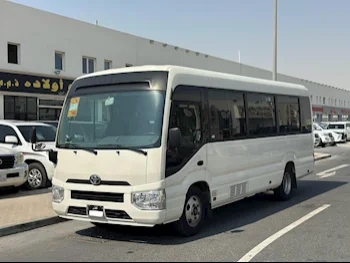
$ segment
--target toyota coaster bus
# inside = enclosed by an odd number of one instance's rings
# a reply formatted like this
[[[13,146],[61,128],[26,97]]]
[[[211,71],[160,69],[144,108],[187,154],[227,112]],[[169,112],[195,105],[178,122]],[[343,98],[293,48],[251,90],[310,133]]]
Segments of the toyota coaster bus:
[[[66,98],[59,122],[55,151],[49,151],[50,159],[55,165],[55,174],[53,180],[53,208],[60,217],[91,222],[99,226],[110,224],[150,227],[157,225],[173,223],[181,235],[188,236],[198,234],[211,210],[272,189],[279,200],[288,200],[297,186],[297,180],[313,172],[314,168],[314,152],[311,108],[308,90],[303,86],[175,66],[142,66],[104,71],[83,76],[75,80]]]

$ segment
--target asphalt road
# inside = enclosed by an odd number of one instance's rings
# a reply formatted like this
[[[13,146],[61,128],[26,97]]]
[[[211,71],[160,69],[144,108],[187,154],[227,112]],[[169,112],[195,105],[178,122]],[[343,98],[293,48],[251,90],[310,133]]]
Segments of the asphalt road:
[[[101,230],[88,223],[71,221],[11,236],[0,238],[0,261],[153,261],[238,261],[253,249],[260,244],[258,252],[251,262],[304,261],[350,261],[350,253],[350,145],[341,145],[337,147],[321,149],[322,152],[332,152],[333,158],[317,162],[316,173],[305,178],[299,182],[299,188],[292,200],[288,202],[276,202],[268,195],[251,198],[235,204],[219,209],[214,213],[214,217],[201,235],[188,239],[184,239],[176,236],[169,227],[160,227],[152,229],[115,227],[113,231]],[[300,219],[325,205],[331,205],[299,225],[295,225]],[[269,238],[294,223],[293,228],[269,243]],[[321,173],[333,168],[337,169],[323,173]]]

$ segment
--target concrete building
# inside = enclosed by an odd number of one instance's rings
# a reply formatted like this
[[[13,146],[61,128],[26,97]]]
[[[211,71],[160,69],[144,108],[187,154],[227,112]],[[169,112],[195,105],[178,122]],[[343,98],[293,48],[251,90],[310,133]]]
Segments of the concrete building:
[[[164,64],[180,65],[271,80],[273,72],[218,58],[205,54],[149,39],[142,38],[36,9],[6,1],[0,1],[0,15],[2,22],[0,28],[0,119],[47,120],[54,120],[58,118],[64,98],[73,80],[83,74],[106,69],[149,64],[159,65]],[[307,87],[311,93],[314,115],[319,121],[338,120],[348,120],[350,116],[350,91],[285,75],[278,74],[279,81],[301,84]]]

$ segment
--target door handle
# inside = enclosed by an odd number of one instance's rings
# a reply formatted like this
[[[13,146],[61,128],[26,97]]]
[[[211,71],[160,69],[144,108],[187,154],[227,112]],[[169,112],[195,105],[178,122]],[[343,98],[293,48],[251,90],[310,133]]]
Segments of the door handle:
[[[201,160],[199,161],[198,161],[197,165],[200,166],[202,166],[204,163],[205,162]]]

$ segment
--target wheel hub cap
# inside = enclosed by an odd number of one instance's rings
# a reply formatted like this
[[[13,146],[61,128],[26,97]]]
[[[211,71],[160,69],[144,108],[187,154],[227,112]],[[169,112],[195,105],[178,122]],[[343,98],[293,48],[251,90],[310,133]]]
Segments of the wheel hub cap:
[[[200,199],[196,196],[192,196],[188,201],[186,205],[186,219],[188,224],[192,227],[197,227],[200,222],[202,218],[202,205]]]
[[[41,186],[42,182],[42,176],[41,172],[37,169],[33,169],[31,170],[30,170],[28,178],[29,185],[34,188],[37,188]]]
[[[283,187],[285,194],[289,195],[292,189],[292,180],[291,175],[287,172],[286,172],[284,177],[283,186]]]

